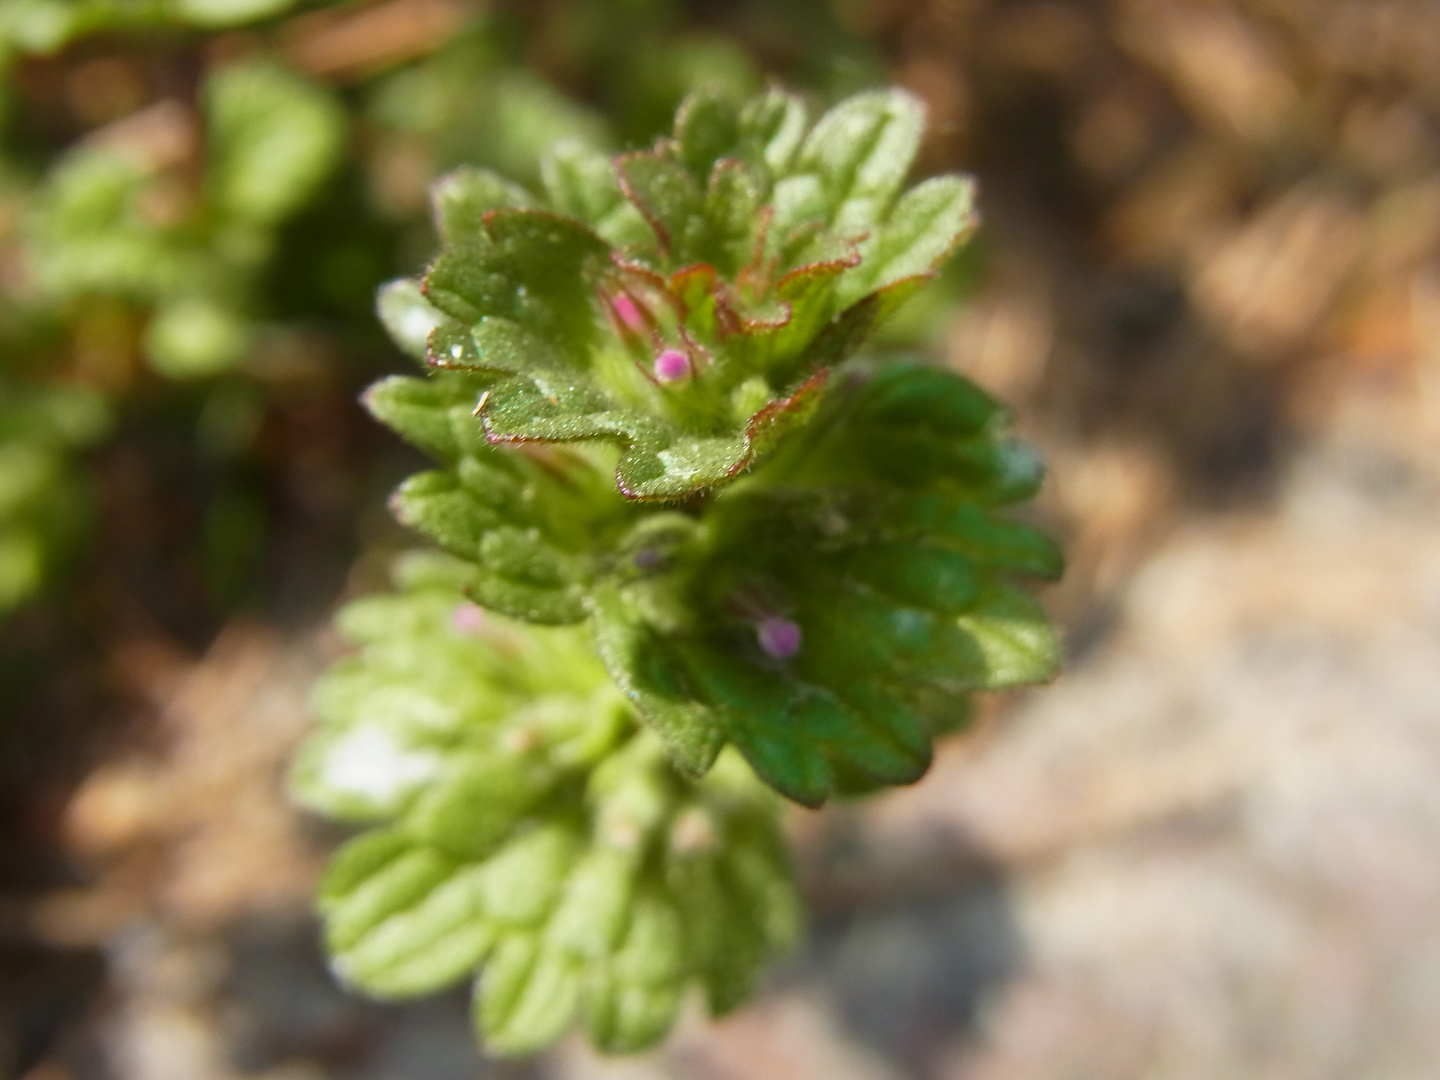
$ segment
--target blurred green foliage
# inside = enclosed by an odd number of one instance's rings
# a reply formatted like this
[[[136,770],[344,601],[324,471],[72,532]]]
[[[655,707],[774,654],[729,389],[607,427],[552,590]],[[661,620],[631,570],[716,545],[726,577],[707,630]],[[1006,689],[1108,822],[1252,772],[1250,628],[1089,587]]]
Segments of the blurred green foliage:
[[[168,392],[198,431],[209,394],[160,390],[151,377],[199,384],[276,363],[269,358],[312,347],[350,357],[339,381],[358,387],[385,355],[371,303],[379,282],[420,266],[434,245],[426,189],[430,177],[459,164],[490,166],[533,186],[542,150],[561,140],[606,153],[643,143],[665,128],[683,94],[701,83],[736,97],[758,90],[775,58],[824,96],[879,76],[878,65],[839,28],[824,0],[739,5],[707,26],[676,0],[573,0],[545,5],[432,2],[334,3],[285,0],[5,0],[0,10],[0,245],[10,312],[0,323],[0,377],[27,393],[61,385],[104,398],[122,421],[138,403]],[[221,561],[204,572],[228,603],[246,594],[226,531],[257,535],[270,511],[256,492],[228,487],[211,492],[198,547]],[[84,468],[66,467],[68,495],[56,495],[57,505],[83,503]],[[64,461],[79,446],[50,443],[44,452]],[[253,448],[237,442],[227,453],[237,467]],[[262,413],[274,407],[261,380]],[[197,445],[197,461],[214,461],[213,453]]]
[[[94,442],[104,434],[110,420],[103,398],[76,387],[26,387],[0,382],[0,615],[29,598],[50,579],[79,540],[89,517],[85,490],[72,462],[71,452]]]
[[[236,366],[254,337],[253,295],[275,249],[275,230],[311,199],[339,160],[346,134],[346,113],[327,91],[279,67],[263,62],[244,62],[220,68],[206,81],[202,98],[203,180],[192,194],[170,188],[163,164],[143,159],[145,148],[80,146],[67,152],[43,178],[26,231],[38,301],[56,304],[102,295],[146,305],[152,311],[144,342],[146,357],[160,374],[177,379],[208,375]]]

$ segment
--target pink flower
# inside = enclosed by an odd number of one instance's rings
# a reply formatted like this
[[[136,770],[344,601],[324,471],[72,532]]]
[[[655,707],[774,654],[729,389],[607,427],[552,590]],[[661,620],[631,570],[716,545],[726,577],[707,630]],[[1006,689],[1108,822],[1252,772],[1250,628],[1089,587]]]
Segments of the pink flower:
[[[769,656],[779,659],[789,658],[800,651],[802,640],[801,628],[793,621],[776,616],[761,619],[756,625],[758,641],[761,647]]]
[[[671,348],[661,352],[654,362],[654,373],[657,379],[662,382],[673,382],[685,377],[690,373],[690,363],[688,357],[679,350]]]

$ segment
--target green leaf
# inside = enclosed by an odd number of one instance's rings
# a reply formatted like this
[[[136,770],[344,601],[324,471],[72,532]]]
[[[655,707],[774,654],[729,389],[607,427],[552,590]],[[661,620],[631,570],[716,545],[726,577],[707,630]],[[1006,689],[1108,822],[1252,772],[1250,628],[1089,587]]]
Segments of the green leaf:
[[[483,229],[473,241],[448,247],[426,273],[424,288],[428,301],[453,318],[472,326],[486,316],[500,316],[560,350],[585,350],[595,335],[592,275],[610,251],[604,241],[578,222],[543,211],[499,208],[483,214]]]
[[[541,175],[551,205],[559,212],[578,219],[593,228],[598,228],[607,217],[624,203],[624,197],[617,182],[609,157],[579,140],[571,139],[553,144],[541,158]]]
[[[871,377],[860,407],[867,422],[904,428],[923,427],[939,435],[963,438],[981,432],[1000,412],[998,404],[972,383],[950,372],[918,364],[891,363]]]
[[[298,800],[309,808],[332,817],[350,821],[381,821],[394,817],[442,770],[442,758],[435,748],[406,746],[387,725],[360,724],[310,740],[296,755],[290,775],[290,784]]]
[[[616,846],[612,842],[592,845],[574,867],[563,897],[546,931],[547,940],[564,954],[591,959],[603,959],[615,951],[622,941],[631,921],[632,900],[641,852]]]
[[[587,1029],[598,1046],[612,1052],[632,1052],[652,1044],[670,1030],[679,1008],[689,964],[685,919],[664,890],[654,885],[640,891],[633,902],[629,931],[620,949],[616,952],[590,998],[586,1019]]]
[[[351,842],[339,851],[321,884],[318,901],[327,919],[327,939],[332,950],[347,950],[391,916],[425,900],[436,884],[448,878],[454,865],[436,853],[417,848],[399,834],[376,831]]]
[[[965,610],[975,603],[978,592],[978,577],[974,563],[963,555],[939,548],[905,543],[887,543],[869,546],[858,551],[848,569],[852,576],[904,605],[945,612]]]
[[[903,527],[921,530],[985,567],[996,571],[1046,580],[1057,580],[1063,572],[1063,556],[1054,541],[1034,527],[994,517],[974,503],[928,494],[903,500],[894,509],[894,520]]]
[[[732,106],[718,98],[695,98],[681,120],[690,125],[682,131],[678,153],[667,148],[629,154],[618,159],[616,168],[625,195],[651,226],[660,250],[671,266],[710,265],[726,277],[734,276],[751,256],[761,224],[759,215],[766,187],[756,170],[739,160],[719,156],[732,148],[738,133],[738,119]]]
[[[822,116],[803,143],[792,171],[796,174],[814,176],[818,182],[828,211],[827,222],[841,233],[861,232],[884,219],[917,151],[924,124],[924,108],[914,96],[900,90],[880,90],[850,97]]]
[[[688,965],[688,948],[683,915],[659,883],[647,881],[637,892],[630,905],[629,929],[621,945],[610,960],[610,967],[618,982],[651,986],[678,983],[684,979]]]
[[[205,82],[204,101],[211,162],[207,177],[213,203],[220,214],[259,224],[273,224],[291,215],[313,196],[339,159],[345,137],[345,112],[327,91],[287,70],[264,62],[243,62],[219,70]]]
[[[495,942],[496,930],[485,918],[480,905],[480,866],[447,860],[433,851],[417,848],[401,834],[376,831],[344,847],[322,882],[320,903],[327,920],[327,939],[337,974],[348,983],[380,998],[395,999],[430,993],[462,980],[476,967]]]
[[[710,223],[707,219],[704,180],[697,180],[682,161],[664,150],[634,152],[617,159],[616,168],[625,196],[633,203],[653,229],[657,245],[677,266],[706,261],[713,247]]]
[[[580,140],[570,139],[554,144],[541,159],[541,175],[551,205],[559,212],[578,219],[588,225],[607,242],[618,248],[647,243],[651,237],[648,225],[635,207],[625,199],[609,158]]]
[[[897,709],[881,710],[852,690],[850,701],[802,681],[738,660],[715,649],[696,648],[688,651],[689,666],[702,698],[711,704],[727,735],[765,781],[802,805],[817,806],[831,794],[837,767],[889,783],[908,783],[923,774],[930,760],[929,740],[914,719]]]
[[[773,399],[751,416],[744,428],[723,436],[698,437],[662,419],[620,406],[593,381],[577,375],[555,373],[512,379],[496,385],[488,394],[482,413],[485,431],[492,442],[561,442],[607,439],[626,447],[615,472],[619,491],[630,499],[675,500],[736,476],[767,451],[791,428],[803,423],[814,410],[824,389],[824,376],[808,380],[787,397]]]
[[[711,711],[696,699],[681,657],[635,611],[618,588],[599,583],[589,596],[598,654],[621,691],[663,741],[673,761],[690,775],[699,776],[709,769],[723,742],[723,735]]]
[[[928,180],[907,192],[899,201],[884,223],[862,246],[862,266],[844,280],[839,301],[843,307],[856,302],[869,293],[908,278],[932,276],[969,234],[976,224],[973,183],[966,178],[943,176]]]
[[[555,1041],[569,1026],[577,1011],[582,987],[577,963],[563,954],[546,948],[537,935],[517,935],[505,938],[479,981],[473,1020],[480,1036],[492,1051],[512,1056],[535,1052]]]
[[[448,173],[436,180],[432,188],[432,200],[437,230],[443,242],[449,244],[465,243],[480,238],[484,229],[484,215],[490,211],[501,207],[534,208],[534,198],[523,188],[486,169],[462,167]]]
[[[573,582],[582,572],[574,560],[570,559],[543,539],[538,529],[523,530],[508,526],[488,531],[481,542],[480,560],[487,569],[518,582],[542,588],[560,588]]]
[[[491,854],[529,814],[545,802],[560,779],[555,770],[542,760],[489,751],[450,754],[444,781],[431,787],[412,805],[407,816],[408,828],[426,845],[464,859],[481,859]]]
[[[173,0],[176,13],[187,22],[203,27],[228,27],[273,16],[284,11],[293,5],[294,0]]]
[[[754,170],[737,161],[726,160],[717,164],[710,176],[706,197],[705,214],[710,230],[709,246],[704,253],[706,261],[727,277],[736,275],[752,257],[760,230],[757,226],[765,192],[763,182]]]
[[[473,559],[478,557],[482,540],[487,531],[501,523],[494,512],[467,493],[452,472],[431,471],[412,476],[393,497],[392,504],[399,520],[420,532],[447,550],[462,557]]]
[[[475,602],[505,615],[541,625],[558,626],[580,622],[585,616],[583,592],[578,587],[550,588],[531,586],[482,569],[475,577],[467,592]]]
[[[694,92],[686,98],[677,112],[675,124],[675,140],[681,160],[693,178],[702,183],[711,175],[711,171],[722,158],[737,156],[741,134],[740,109],[730,97],[709,88]]]
[[[382,323],[404,354],[424,365],[427,355],[427,346],[430,336],[443,321],[444,316],[425,299],[419,282],[411,279],[399,279],[382,286],[377,297],[377,309]]]
[[[186,297],[163,304],[153,318],[146,332],[145,347],[151,366],[160,374],[172,379],[190,379],[211,376],[237,365],[251,344],[252,328],[243,316],[224,305],[203,297]]]
[[[959,625],[975,639],[984,657],[987,688],[1006,688],[1047,680],[1058,670],[1060,655],[1058,638],[1043,609],[1030,594],[1012,585],[996,582],[987,589],[974,609],[959,617]]]
[[[456,463],[470,446],[481,441],[473,436],[469,441],[458,438],[451,410],[461,409],[466,416],[479,396],[460,378],[426,380],[399,376],[391,376],[371,386],[364,395],[363,402],[372,415],[417,447],[443,462]]]
[[[683,983],[633,984],[612,976],[600,975],[592,992],[586,1016],[586,1032],[597,1047],[606,1053],[619,1054],[636,1053],[652,1046],[665,1036],[673,1025],[682,1001]]]
[[[535,928],[545,923],[560,897],[570,869],[581,856],[581,840],[568,815],[552,813],[547,821],[528,832],[521,832],[489,860],[483,885],[486,911],[495,919],[509,928]]]
[[[740,140],[759,149],[759,158],[776,176],[788,172],[805,133],[806,113],[803,101],[794,95],[774,89],[753,99],[742,108],[739,119]],[[746,155],[746,160],[754,160],[753,152]]]

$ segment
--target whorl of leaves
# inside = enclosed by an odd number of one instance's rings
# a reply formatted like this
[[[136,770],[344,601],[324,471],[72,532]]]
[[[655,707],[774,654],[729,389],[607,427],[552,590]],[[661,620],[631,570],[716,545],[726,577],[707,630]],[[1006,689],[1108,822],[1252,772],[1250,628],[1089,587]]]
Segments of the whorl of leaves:
[[[405,593],[352,604],[340,624],[362,650],[327,676],[318,699],[324,726],[298,760],[296,787],[312,806],[338,817],[381,824],[338,855],[320,900],[339,973],[382,997],[432,990],[481,966],[476,1021],[490,1049],[516,1053],[546,1044],[577,1018],[602,1048],[637,1049],[668,1031],[684,986],[698,983],[716,1012],[739,1002],[760,963],[793,936],[794,906],[767,786],[802,804],[915,780],[928,768],[934,736],[967,723],[972,692],[1043,680],[1056,666],[1055,634],[1022,580],[1056,578],[1062,558],[1046,535],[1001,513],[1036,493],[1042,474],[1036,454],[1008,436],[1004,409],[961,376],[922,363],[862,353],[868,334],[943,263],[973,225],[968,182],[945,176],[902,190],[923,125],[919,104],[899,91],[860,94],[809,124],[800,101],[775,91],[739,107],[714,94],[692,97],[657,147],[609,160],[573,143],[551,149],[536,193],[478,168],[449,173],[434,188],[441,252],[421,281],[392,282],[379,297],[383,322],[429,377],[389,377],[366,394],[372,413],[438,462],[395,493],[396,516],[446,550],[451,561],[412,563]],[[539,625],[523,635],[506,618]]]
[[[494,1053],[521,1053],[545,1046],[578,1020],[598,1047],[613,1051],[642,1049],[668,1032],[688,986],[699,986],[713,1014],[743,1001],[761,964],[795,936],[798,911],[776,822],[777,801],[733,755],[697,782],[674,771],[654,736],[639,728],[582,634],[570,629],[528,629],[484,612],[458,596],[464,565],[440,555],[418,555],[401,562],[400,593],[356,601],[341,612],[340,629],[360,650],[328,673],[316,692],[322,726],[296,758],[292,785],[305,803],[331,816],[372,826],[338,852],[321,887],[320,902],[335,970],[343,980],[376,996],[395,999],[433,992],[481,971],[473,1004],[476,1030]]]
[[[851,97],[808,128],[800,102],[775,91],[738,108],[717,97],[695,96],[680,111],[673,139],[611,161],[565,144],[545,158],[543,198],[483,170],[459,170],[436,184],[436,219],[445,247],[421,282],[398,281],[381,293],[381,314],[399,344],[433,370],[430,379],[396,377],[376,385],[366,399],[375,415],[444,465],[407,481],[394,500],[399,518],[474,566],[467,592],[483,606],[539,624],[591,623],[604,664],[683,771],[701,776],[724,744],[734,743],[766,782],[793,799],[814,806],[833,792],[915,780],[927,768],[933,733],[964,723],[970,692],[1038,680],[1054,669],[1055,641],[1041,610],[1013,579],[1058,576],[1061,557],[1046,536],[993,511],[1032,496],[1042,475],[1034,452],[1006,438],[1003,410],[961,377],[916,363],[847,363],[876,322],[932,274],[972,227],[968,182],[943,176],[901,192],[923,126],[919,104],[899,91]],[[793,652],[765,639],[775,626],[797,641]]]

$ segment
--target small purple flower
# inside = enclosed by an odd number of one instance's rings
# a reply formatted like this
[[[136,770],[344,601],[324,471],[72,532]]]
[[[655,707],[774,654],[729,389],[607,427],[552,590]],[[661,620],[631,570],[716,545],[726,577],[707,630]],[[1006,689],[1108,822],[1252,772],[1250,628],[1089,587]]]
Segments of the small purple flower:
[[[627,328],[638,333],[645,329],[645,322],[637,304],[629,295],[622,293],[613,298],[613,306],[616,314]]]
[[[666,562],[665,555],[654,547],[645,547],[634,553],[634,565],[643,572],[651,573],[663,568]]]
[[[776,616],[761,619],[756,626],[758,640],[761,647],[769,656],[779,659],[789,658],[800,651],[802,640],[801,628],[793,621]]]
[[[686,354],[676,349],[671,348],[661,352],[654,362],[654,373],[657,379],[662,382],[672,382],[683,378],[690,373],[690,363]]]

